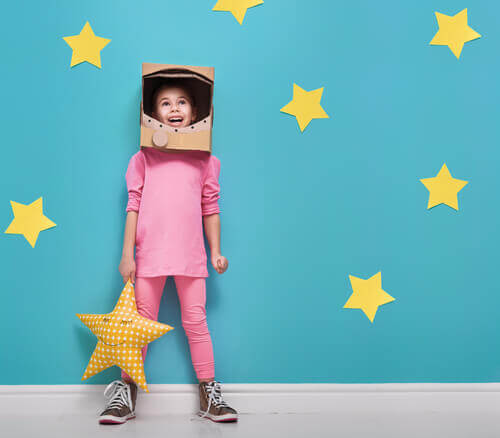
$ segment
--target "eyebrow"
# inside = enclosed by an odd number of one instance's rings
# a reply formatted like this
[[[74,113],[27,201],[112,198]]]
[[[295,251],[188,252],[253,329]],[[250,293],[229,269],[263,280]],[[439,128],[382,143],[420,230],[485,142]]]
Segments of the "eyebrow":
[[[188,100],[189,100],[188,98],[182,95],[178,97],[179,99],[182,98]],[[170,99],[166,97],[162,97],[161,99],[160,97],[160,103],[162,100],[166,100]]]

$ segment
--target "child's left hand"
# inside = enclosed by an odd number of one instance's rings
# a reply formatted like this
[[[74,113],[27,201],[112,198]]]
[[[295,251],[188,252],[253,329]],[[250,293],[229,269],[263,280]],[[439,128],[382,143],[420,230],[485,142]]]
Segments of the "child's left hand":
[[[212,264],[215,270],[220,274],[224,273],[227,270],[228,266],[228,261],[225,257],[220,254],[212,254],[211,259]]]

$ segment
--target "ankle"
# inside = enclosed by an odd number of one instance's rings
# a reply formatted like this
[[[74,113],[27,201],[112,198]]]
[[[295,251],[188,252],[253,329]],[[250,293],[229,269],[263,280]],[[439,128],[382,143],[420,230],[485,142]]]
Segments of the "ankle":
[[[214,378],[211,378],[207,379],[199,379],[199,383],[201,384],[202,383],[208,383],[214,381]]]

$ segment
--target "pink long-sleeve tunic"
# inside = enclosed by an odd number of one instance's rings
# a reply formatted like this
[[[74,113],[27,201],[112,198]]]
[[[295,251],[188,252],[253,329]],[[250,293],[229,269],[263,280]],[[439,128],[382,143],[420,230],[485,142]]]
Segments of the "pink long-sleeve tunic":
[[[203,236],[203,225],[202,216],[219,213],[218,201],[220,188],[219,184],[220,162],[214,155],[200,151],[165,152],[149,148],[144,148],[131,157],[126,174],[128,197],[127,211],[138,211],[138,219],[136,237],[136,277],[151,277],[167,275],[179,275],[195,277],[208,277],[206,253]]]

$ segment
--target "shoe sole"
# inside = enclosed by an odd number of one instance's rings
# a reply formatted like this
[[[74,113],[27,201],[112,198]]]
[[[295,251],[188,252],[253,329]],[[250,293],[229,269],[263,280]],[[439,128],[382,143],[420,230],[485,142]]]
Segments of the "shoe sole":
[[[209,419],[214,422],[237,422],[238,420],[238,416],[233,414],[227,414],[219,416],[216,416],[208,413],[202,418],[206,418]],[[201,418],[204,414],[204,412],[200,411],[199,410],[198,414]]]
[[[126,422],[131,419],[135,418],[135,414],[130,414],[125,417],[118,417],[110,415],[105,415],[99,418],[99,423],[102,424],[122,424]]]

